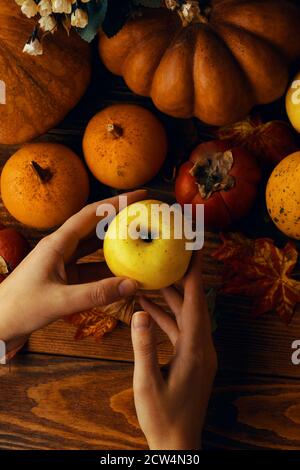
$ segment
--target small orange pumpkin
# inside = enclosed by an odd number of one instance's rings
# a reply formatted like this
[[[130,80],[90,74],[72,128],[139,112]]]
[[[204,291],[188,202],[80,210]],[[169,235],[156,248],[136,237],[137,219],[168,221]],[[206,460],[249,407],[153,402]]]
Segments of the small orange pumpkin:
[[[282,232],[291,238],[300,239],[300,156],[300,152],[295,152],[280,162],[274,170],[269,179],[266,190],[266,199],[268,211],[273,221]]]
[[[83,144],[84,155],[89,168],[96,178],[102,183],[117,189],[132,189],[144,184],[155,176],[163,164],[167,151],[167,137],[163,126],[156,116],[148,110],[140,106],[131,104],[117,104],[109,107],[96,114],[88,124],[84,135]]]
[[[40,229],[48,229],[61,224],[85,205],[89,192],[89,184],[87,172],[80,158],[72,151],[63,145],[51,143],[34,143],[26,145],[9,158],[2,171],[1,178],[1,194],[4,205],[13,216],[23,224]]]
[[[31,56],[22,52],[24,45],[32,33],[36,20],[26,18],[14,0],[0,0],[0,144],[16,144],[24,142],[42,134],[60,122],[65,116],[77,103],[87,88],[90,78],[90,47],[73,32],[68,37],[63,28],[53,35],[49,34],[44,42],[44,54],[39,56]]]

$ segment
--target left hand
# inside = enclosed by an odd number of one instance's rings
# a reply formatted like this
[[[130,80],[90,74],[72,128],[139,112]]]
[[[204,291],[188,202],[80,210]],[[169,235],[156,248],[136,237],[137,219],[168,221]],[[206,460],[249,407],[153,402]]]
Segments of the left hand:
[[[33,250],[0,286],[0,339],[5,341],[15,343],[16,339],[28,335],[34,331],[62,317],[98,306],[106,305],[135,293],[138,285],[135,281],[118,277],[102,278],[107,276],[106,264],[99,263],[76,264],[76,260],[94,251],[101,246],[101,241],[95,237],[95,229],[99,219],[96,215],[96,210],[101,202],[97,202],[87,206],[68,220],[55,232],[41,240]],[[146,192],[142,190],[127,194],[129,204],[145,198]],[[118,211],[118,196],[102,202],[113,204]]]

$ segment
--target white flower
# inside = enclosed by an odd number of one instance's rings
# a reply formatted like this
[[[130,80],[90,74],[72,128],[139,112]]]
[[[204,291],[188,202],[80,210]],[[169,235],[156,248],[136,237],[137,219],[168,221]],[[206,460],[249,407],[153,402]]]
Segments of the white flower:
[[[70,14],[72,10],[72,0],[52,0],[52,11],[55,13],[65,13]]]
[[[57,23],[55,19],[52,15],[48,15],[50,16],[42,16],[39,20],[39,24],[42,30],[46,32],[47,31],[51,32],[52,34],[56,31],[57,27]]]
[[[42,55],[43,53],[43,48],[41,43],[38,38],[34,38],[36,39],[32,39],[24,46],[23,51],[24,52],[30,55],[36,56],[38,55]]]
[[[52,12],[52,5],[50,0],[41,0],[38,5],[38,10],[41,16],[47,16],[51,14]]]
[[[33,17],[38,13],[38,9],[37,4],[33,1],[35,0],[26,0],[22,3],[21,7],[21,10],[25,16],[26,15],[29,18]]]
[[[71,24],[73,27],[84,28],[87,26],[88,22],[88,16],[87,12],[78,8],[72,13],[71,18]]]
[[[178,7],[179,9],[179,2],[176,0],[165,0],[166,5],[168,9],[173,10],[177,9]]]
[[[191,23],[195,18],[199,17],[201,12],[199,4],[199,2],[195,0],[187,0],[181,7],[181,9],[182,15],[186,23],[187,24]]]

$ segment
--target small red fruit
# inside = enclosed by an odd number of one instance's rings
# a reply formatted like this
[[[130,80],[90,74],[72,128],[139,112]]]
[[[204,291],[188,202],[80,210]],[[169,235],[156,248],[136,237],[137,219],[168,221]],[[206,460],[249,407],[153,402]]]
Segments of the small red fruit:
[[[0,256],[2,259],[2,266],[3,264],[3,259],[6,265],[1,267],[0,263],[0,282],[3,281],[7,274],[17,267],[17,266],[24,258],[30,251],[30,247],[28,241],[16,230],[12,228],[6,228],[0,225]]]
[[[255,200],[258,184],[261,178],[261,172],[256,160],[247,150],[237,147],[232,148],[229,142],[223,141],[210,141],[197,146],[191,155],[189,161],[181,166],[175,185],[176,200],[181,204],[192,204],[194,209],[197,204],[203,204],[205,209],[205,226],[211,228],[222,229],[246,215]]]

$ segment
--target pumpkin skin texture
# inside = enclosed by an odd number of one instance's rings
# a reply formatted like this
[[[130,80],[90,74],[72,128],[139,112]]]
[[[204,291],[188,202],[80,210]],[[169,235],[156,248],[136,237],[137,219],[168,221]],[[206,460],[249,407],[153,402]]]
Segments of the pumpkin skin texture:
[[[257,190],[261,177],[261,171],[254,157],[245,149],[238,147],[232,148],[230,143],[225,141],[210,141],[197,146],[192,153],[189,160],[181,166],[175,184],[175,193],[177,201],[181,204],[192,204],[193,210],[197,204],[204,204],[205,227],[213,229],[221,229],[225,228],[235,221],[245,216],[250,209],[257,195]],[[203,197],[200,192],[198,184],[201,178],[202,171],[194,174],[195,165],[201,160],[211,160],[218,155],[223,159],[229,151],[229,156],[233,158],[233,164],[228,173],[230,178],[233,178],[232,182],[232,186],[225,190],[217,190],[207,197]]]
[[[110,39],[101,32],[99,42],[99,52],[103,62],[110,71],[123,77],[128,85],[135,93],[151,97],[158,109],[174,117],[187,118],[194,116],[211,125],[226,125],[244,118],[255,105],[270,103],[284,94],[288,84],[290,64],[300,58],[299,26],[300,22],[300,5],[290,0],[212,0],[210,14],[184,27],[178,13],[167,9],[143,10],[142,16],[129,20],[118,34]]]
[[[24,146],[8,159],[2,171],[1,178],[1,192],[3,203],[12,216],[24,224],[38,229],[45,230],[59,225],[81,209],[86,203],[89,192],[89,182],[87,173],[81,160],[75,153],[63,145],[51,143],[33,143]]]
[[[269,179],[266,190],[266,200],[268,211],[274,223],[283,233],[292,238],[300,240],[300,160],[300,152],[295,152],[280,162],[274,170]]]
[[[35,23],[34,19],[29,19],[24,15],[14,0],[0,0],[0,86],[2,90],[0,102],[0,144],[17,144],[25,142],[47,131],[61,121],[65,116],[77,103],[84,93],[89,83],[91,71],[90,66],[90,47],[73,32],[69,38],[64,30],[46,36],[43,42],[44,54],[39,56],[31,56],[22,52],[24,45],[32,33]]]
[[[163,125],[150,111],[140,106],[129,104],[116,104],[105,109],[94,116],[88,124],[83,138],[83,149],[86,162],[90,170],[100,182],[117,189],[132,189],[144,184],[156,175],[164,162],[167,152],[167,137]]]

